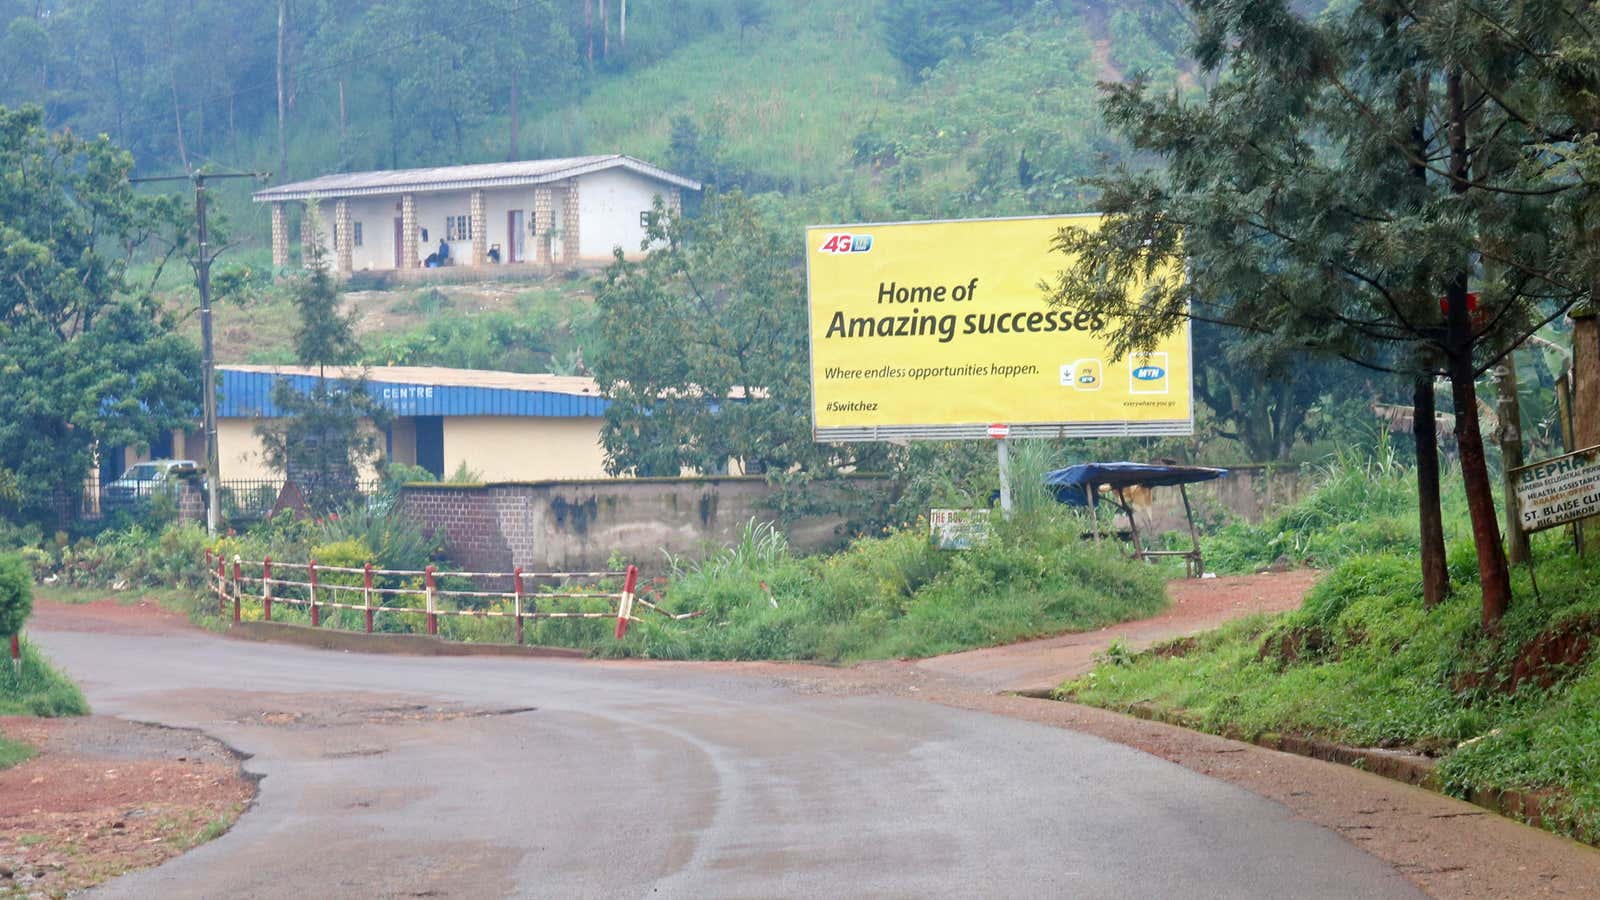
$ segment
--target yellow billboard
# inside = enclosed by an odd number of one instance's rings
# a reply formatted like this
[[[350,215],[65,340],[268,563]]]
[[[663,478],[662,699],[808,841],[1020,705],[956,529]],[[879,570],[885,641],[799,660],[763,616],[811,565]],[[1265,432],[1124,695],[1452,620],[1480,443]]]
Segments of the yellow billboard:
[[[1013,437],[1054,437],[1192,434],[1193,428],[1189,324],[1149,351],[1113,359],[1106,337],[1118,324],[1088,312],[1049,304],[1044,288],[1070,261],[1049,248],[1060,228],[1098,228],[1098,214],[1024,218],[808,227],[807,260],[814,435],[824,441],[970,438],[991,436],[991,424]]]

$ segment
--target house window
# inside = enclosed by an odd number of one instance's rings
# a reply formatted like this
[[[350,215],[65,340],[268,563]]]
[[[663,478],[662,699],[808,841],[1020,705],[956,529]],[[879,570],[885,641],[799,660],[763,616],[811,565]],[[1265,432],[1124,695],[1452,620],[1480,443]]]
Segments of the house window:
[[[651,211],[648,210],[639,212],[639,224],[641,228],[648,228],[650,224]]]
[[[468,240],[472,239],[472,226],[470,216],[463,215],[459,216],[446,216],[446,241]]]
[[[358,247],[363,246],[363,230],[361,221],[354,221],[352,224],[352,245]]]

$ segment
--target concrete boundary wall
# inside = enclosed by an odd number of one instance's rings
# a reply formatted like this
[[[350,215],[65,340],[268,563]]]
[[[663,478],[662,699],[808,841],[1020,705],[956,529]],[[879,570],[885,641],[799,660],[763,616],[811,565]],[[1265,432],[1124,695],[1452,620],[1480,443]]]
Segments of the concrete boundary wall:
[[[482,571],[591,569],[604,566],[615,552],[653,572],[666,562],[662,551],[699,558],[712,549],[735,544],[748,520],[771,521],[777,518],[766,503],[773,490],[762,477],[731,477],[611,479],[470,485],[438,484],[408,485],[401,490],[400,509],[426,532],[440,534],[452,559],[463,568]],[[803,519],[783,528],[792,545],[803,551],[823,550],[847,541],[841,517]],[[879,479],[852,479],[847,490],[882,484]]]
[[[748,520],[772,521],[777,518],[766,502],[773,491],[763,477],[728,477],[613,479],[485,484],[417,484],[401,489],[400,510],[426,532],[441,535],[452,559],[463,568],[480,571],[596,569],[605,567],[614,552],[654,573],[665,561],[663,552],[700,558],[711,550],[736,544]],[[1314,481],[1295,467],[1237,466],[1224,479],[1190,486],[1189,495],[1201,528],[1230,514],[1256,523],[1275,508],[1299,499]],[[1182,501],[1176,488],[1157,488],[1138,508],[1140,530],[1148,535],[1186,530]],[[792,545],[804,552],[831,549],[848,541],[842,517],[802,519],[783,528]],[[816,490],[886,490],[886,480],[860,477]]]

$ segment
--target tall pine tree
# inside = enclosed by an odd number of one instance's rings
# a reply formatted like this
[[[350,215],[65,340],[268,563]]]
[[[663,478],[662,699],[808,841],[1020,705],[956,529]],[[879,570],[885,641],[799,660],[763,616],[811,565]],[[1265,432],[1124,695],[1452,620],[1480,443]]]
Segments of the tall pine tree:
[[[1493,627],[1512,599],[1477,416],[1477,380],[1534,331],[1586,296],[1598,272],[1591,246],[1597,187],[1579,163],[1600,122],[1600,65],[1591,45],[1600,17],[1592,4],[1563,1],[1497,4],[1376,0],[1332,7],[1313,21],[1282,0],[1187,0],[1199,26],[1193,56],[1217,86],[1198,99],[1154,95],[1141,83],[1107,87],[1104,115],[1139,147],[1166,161],[1161,171],[1120,170],[1104,181],[1105,228],[1090,236],[1062,235],[1060,248],[1081,255],[1056,286],[1058,298],[1122,318],[1120,349],[1143,345],[1189,316],[1223,323],[1280,343],[1395,371],[1415,385],[1424,560],[1431,600],[1443,589],[1443,543],[1438,525],[1436,452],[1431,443],[1434,376],[1448,378],[1483,595],[1482,624]],[[1133,293],[1123,286],[1175,262],[1188,263],[1187,278],[1153,282]]]

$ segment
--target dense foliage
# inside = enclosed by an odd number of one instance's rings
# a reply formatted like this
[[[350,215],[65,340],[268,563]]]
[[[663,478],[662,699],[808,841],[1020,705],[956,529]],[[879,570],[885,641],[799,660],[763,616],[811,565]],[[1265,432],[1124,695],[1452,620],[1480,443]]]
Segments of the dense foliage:
[[[20,633],[25,622],[32,610],[33,589],[32,574],[21,557],[11,553],[2,553],[0,557],[0,639]]]
[[[176,321],[151,298],[150,283],[135,284],[127,275],[128,261],[138,252],[154,253],[163,262],[183,247],[175,227],[177,208],[170,200],[136,197],[126,179],[132,157],[103,138],[87,142],[67,132],[49,132],[39,108],[0,109],[0,289],[0,469],[11,473],[3,479],[26,517],[63,519],[72,513],[79,487],[92,466],[97,442],[109,446],[146,444],[162,430],[188,424],[199,399],[192,373],[198,370],[198,353],[175,332]]]

